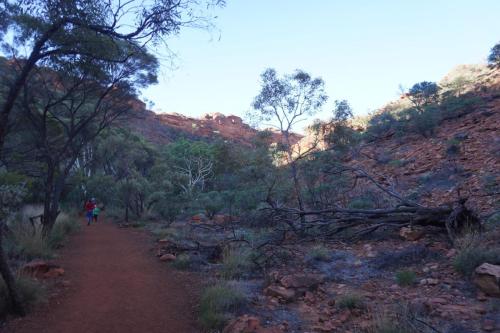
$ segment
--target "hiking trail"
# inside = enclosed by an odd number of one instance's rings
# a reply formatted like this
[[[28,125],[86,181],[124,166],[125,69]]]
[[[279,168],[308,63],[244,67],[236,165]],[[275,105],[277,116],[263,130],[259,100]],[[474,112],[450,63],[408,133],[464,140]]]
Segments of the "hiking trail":
[[[88,226],[84,224],[81,231],[71,236],[56,262],[66,270],[63,279],[69,281],[67,289],[61,295],[51,298],[47,306],[43,305],[24,318],[14,320],[5,328],[5,332],[14,333],[115,333],[140,332],[157,333],[190,333],[197,332],[194,313],[193,278],[186,273],[175,271],[164,264],[158,262],[156,257],[149,252],[148,237],[143,231],[121,229],[103,219],[99,223]],[[191,288],[187,285],[191,282]]]

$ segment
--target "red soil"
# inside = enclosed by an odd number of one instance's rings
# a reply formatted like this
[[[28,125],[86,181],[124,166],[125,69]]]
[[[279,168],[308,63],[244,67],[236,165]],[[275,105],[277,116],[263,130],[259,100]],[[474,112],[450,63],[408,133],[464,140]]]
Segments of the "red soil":
[[[154,256],[148,253],[147,238],[143,232],[120,229],[109,223],[101,223],[84,228],[81,232],[72,237],[68,245],[62,252],[58,263],[67,271],[63,279],[69,281],[68,290],[61,296],[52,298],[48,304],[25,318],[12,321],[4,332],[23,333],[33,332],[42,333],[89,333],[138,332],[187,333],[196,332],[192,300],[196,298],[191,295],[193,282],[191,278],[182,273],[174,271],[158,261]],[[191,282],[191,290],[186,286]]]

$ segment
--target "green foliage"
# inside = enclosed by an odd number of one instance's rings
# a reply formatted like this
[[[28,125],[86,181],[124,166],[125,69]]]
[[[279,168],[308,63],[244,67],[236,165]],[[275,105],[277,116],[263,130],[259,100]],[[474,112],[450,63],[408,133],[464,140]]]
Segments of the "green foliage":
[[[447,145],[446,151],[448,155],[458,155],[460,152],[460,145],[461,141],[454,138],[452,139],[451,139],[446,142],[446,147]]]
[[[383,112],[378,114],[373,115],[368,121],[366,133],[372,137],[380,137],[386,134],[391,130],[397,127],[398,122],[397,118],[392,114],[388,112]]]
[[[406,161],[401,159],[394,159],[396,160],[392,160],[388,162],[388,165],[398,168],[404,166],[406,163]]]
[[[250,274],[254,270],[256,269],[255,265],[252,261],[253,253],[248,249],[227,249],[223,256],[223,264],[221,268],[221,274],[222,278],[227,279],[237,279],[242,278]]]
[[[348,294],[340,297],[336,302],[337,307],[341,309],[351,309],[349,310],[358,309],[365,309],[366,305],[362,297],[356,294]]]
[[[192,266],[192,260],[189,254],[188,254],[183,253],[178,255],[171,265],[175,268],[181,270],[187,270],[191,268]]]
[[[310,249],[306,255],[306,260],[327,261],[331,260],[331,253],[329,249],[324,246],[320,245],[316,245]]]
[[[433,103],[436,101],[440,87],[434,82],[423,81],[415,84],[409,90],[407,96],[415,105],[418,108],[428,104]]]
[[[204,329],[211,330],[221,330],[229,319],[232,313],[234,313],[243,307],[247,302],[247,300],[243,293],[226,284],[218,284],[205,289],[201,298],[199,320]]]
[[[488,64],[493,68],[500,68],[500,43],[497,43],[497,44],[493,46],[488,57]]]
[[[403,271],[398,271],[396,274],[396,282],[401,286],[410,286],[415,284],[416,280],[416,276],[415,272],[408,270],[401,270]]]
[[[220,192],[215,191],[211,191],[206,193],[201,194],[199,200],[205,212],[205,214],[209,219],[213,219],[215,215],[219,213],[225,206],[225,202],[224,197]]]
[[[453,266],[455,270],[463,275],[469,278],[477,267],[484,263],[496,264],[500,264],[500,248],[486,248],[477,246],[470,246],[472,247],[467,247],[459,251],[453,262]]]
[[[21,303],[28,308],[45,301],[46,299],[46,291],[44,287],[38,282],[29,278],[20,276],[16,278],[16,283],[17,291],[21,300]],[[9,312],[9,308],[10,304],[8,293],[3,279],[0,279],[0,319]]]
[[[485,227],[487,231],[495,230],[496,228],[500,228],[500,213],[498,212],[497,212],[488,217],[488,218],[485,223]]]
[[[48,241],[51,248],[58,248],[61,246],[68,235],[80,229],[81,225],[78,221],[77,217],[73,215],[69,215],[63,212],[59,214],[59,215],[50,233]]]
[[[348,207],[348,208],[355,209],[370,209],[375,207],[374,203],[373,198],[372,198],[368,196],[364,196],[356,198],[355,198],[349,202]]]
[[[20,216],[13,220],[9,225],[11,231],[13,236],[8,245],[10,255],[20,257],[26,260],[31,260],[40,258],[45,259],[53,258],[55,249],[59,248],[63,243],[67,235],[79,229],[80,225],[76,217],[62,213],[58,217],[48,237],[44,237],[41,224],[37,223],[33,225],[27,220],[27,216],[37,215],[40,212],[33,210],[25,216]]]
[[[484,103],[480,97],[469,94],[465,94],[458,96],[452,95],[444,96],[439,106],[440,108],[440,116],[441,120],[446,119],[453,119],[473,111],[479,107]]]

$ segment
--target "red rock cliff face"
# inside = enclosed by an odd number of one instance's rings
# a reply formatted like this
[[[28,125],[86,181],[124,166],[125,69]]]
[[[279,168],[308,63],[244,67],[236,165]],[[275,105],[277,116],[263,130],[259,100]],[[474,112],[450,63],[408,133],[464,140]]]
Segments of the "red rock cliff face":
[[[146,110],[145,105],[141,102],[135,101],[131,103],[134,110],[134,116],[129,119],[127,125],[135,132],[140,134],[150,141],[157,144],[167,144],[177,139],[182,137],[190,139],[202,139],[210,141],[220,139],[244,145],[250,145],[259,132],[259,131],[244,123],[240,117],[232,115],[226,116],[220,113],[207,114],[200,119],[189,117],[179,114],[173,113],[157,114],[151,111]],[[282,136],[277,132],[272,132],[272,142],[279,142]],[[293,134],[292,138],[294,143],[300,140],[301,136]]]

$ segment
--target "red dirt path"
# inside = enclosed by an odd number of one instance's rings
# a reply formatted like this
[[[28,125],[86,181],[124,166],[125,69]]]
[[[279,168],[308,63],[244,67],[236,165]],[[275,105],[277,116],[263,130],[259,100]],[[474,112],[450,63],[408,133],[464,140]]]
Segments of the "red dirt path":
[[[54,297],[47,306],[43,306],[34,313],[22,319],[15,320],[2,331],[17,333],[125,333],[129,332],[138,333],[189,333],[196,332],[192,301],[193,297],[187,286],[191,279],[184,274],[174,271],[160,262],[148,251],[147,236],[141,232],[122,229],[110,224],[101,222],[90,227],[84,226],[82,231],[73,236],[57,261],[67,272],[62,279],[70,281],[68,289],[62,296]]]

